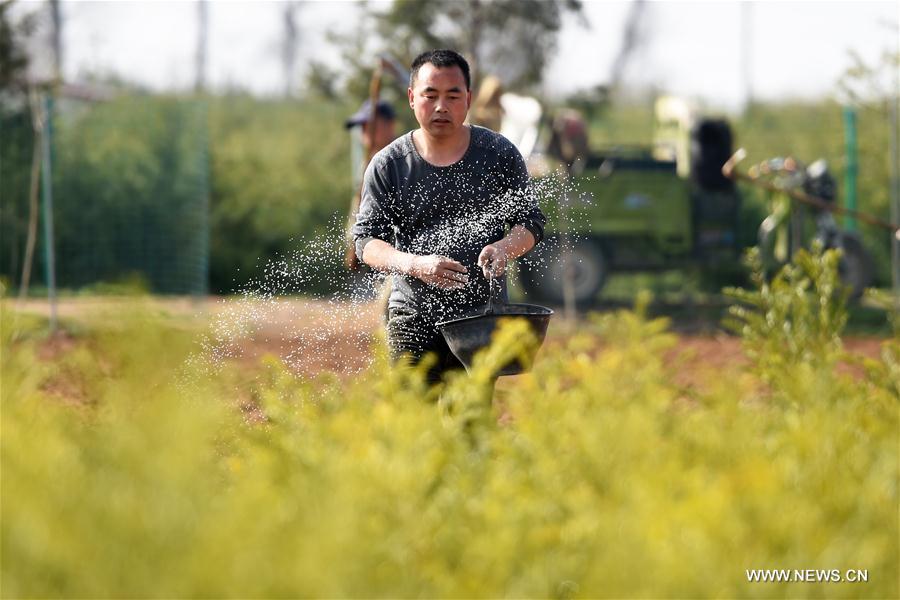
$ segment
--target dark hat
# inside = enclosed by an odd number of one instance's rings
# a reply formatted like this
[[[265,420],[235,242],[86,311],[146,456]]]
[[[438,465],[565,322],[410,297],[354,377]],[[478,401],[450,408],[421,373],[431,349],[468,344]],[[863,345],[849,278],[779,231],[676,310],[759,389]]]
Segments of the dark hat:
[[[350,117],[345,123],[345,128],[349,128],[366,123],[369,119],[371,115],[371,104],[370,100],[366,100],[355,114]],[[378,116],[388,119],[394,119],[396,114],[392,106],[387,102],[383,100],[379,100],[376,105],[376,111]]]

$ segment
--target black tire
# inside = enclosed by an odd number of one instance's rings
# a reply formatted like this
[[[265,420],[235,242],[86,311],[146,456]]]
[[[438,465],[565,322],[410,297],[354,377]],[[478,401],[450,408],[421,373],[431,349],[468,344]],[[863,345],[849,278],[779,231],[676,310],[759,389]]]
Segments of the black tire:
[[[842,283],[850,288],[850,297],[855,300],[861,297],[865,289],[872,284],[874,266],[872,259],[858,237],[851,233],[841,232],[841,244],[843,252],[838,268],[838,273]]]
[[[585,306],[593,304],[605,284],[609,273],[609,262],[602,246],[597,240],[586,238],[571,240],[572,249],[568,252],[564,251],[559,237],[552,237],[541,243],[536,250],[522,260],[520,266],[520,281],[529,299],[556,305],[565,304],[564,285],[567,264],[572,270],[574,298],[577,305]]]

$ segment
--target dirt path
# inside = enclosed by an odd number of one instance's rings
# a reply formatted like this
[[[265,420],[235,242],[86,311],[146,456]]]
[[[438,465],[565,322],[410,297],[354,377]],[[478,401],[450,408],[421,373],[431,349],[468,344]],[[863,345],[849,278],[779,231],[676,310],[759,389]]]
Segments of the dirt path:
[[[272,355],[282,358],[299,374],[309,376],[325,370],[350,376],[367,366],[382,323],[381,309],[377,302],[350,305],[310,299],[288,299],[258,302],[232,298],[211,298],[200,302],[187,298],[163,299],[143,299],[161,314],[181,318],[196,318],[198,323],[209,322],[212,330],[222,332],[235,357],[246,366],[256,365],[263,356]],[[738,338],[720,333],[711,335],[678,334],[679,344],[666,355],[667,364],[677,369],[677,383],[688,386],[702,385],[704,380],[748,363]],[[60,301],[59,314],[62,319],[90,318],[111,311],[126,309],[136,301],[132,298],[71,298]],[[883,339],[875,337],[851,337],[844,340],[845,347],[850,353],[877,359]],[[50,361],[60,352],[71,350],[75,345],[71,338],[49,343],[42,357]],[[47,314],[47,302],[27,301],[22,309],[33,314]],[[841,366],[856,375],[859,369]]]

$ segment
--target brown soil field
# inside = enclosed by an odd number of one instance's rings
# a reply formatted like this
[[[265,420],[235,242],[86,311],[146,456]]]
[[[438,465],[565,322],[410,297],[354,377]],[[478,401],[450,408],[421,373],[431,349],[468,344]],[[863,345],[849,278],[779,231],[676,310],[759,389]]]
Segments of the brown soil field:
[[[381,308],[378,302],[348,305],[308,299],[284,299],[259,301],[230,298],[208,298],[200,301],[182,298],[168,299],[151,298],[138,300],[147,303],[155,313],[201,325],[209,323],[213,331],[225,331],[216,343],[228,349],[227,357],[243,367],[252,367],[265,355],[280,357],[299,375],[309,376],[326,371],[349,377],[367,365],[382,324]],[[667,363],[675,370],[676,383],[685,387],[702,388],[708,379],[748,363],[739,338],[723,333],[701,335],[678,333],[678,345],[666,354]],[[64,322],[86,320],[127,307],[136,301],[132,298],[72,298],[59,301],[58,314]],[[876,337],[846,337],[843,343],[850,354],[871,358],[878,358],[883,339]],[[42,360],[51,360],[75,347],[77,340],[63,334],[45,341],[40,352]],[[558,316],[551,326],[550,337],[563,342],[566,331],[577,330],[577,323],[567,323]],[[16,308],[28,313],[48,315],[47,302],[28,301]],[[851,365],[840,365],[841,369],[857,376],[864,376],[859,369]],[[3,310],[13,308],[10,302]]]

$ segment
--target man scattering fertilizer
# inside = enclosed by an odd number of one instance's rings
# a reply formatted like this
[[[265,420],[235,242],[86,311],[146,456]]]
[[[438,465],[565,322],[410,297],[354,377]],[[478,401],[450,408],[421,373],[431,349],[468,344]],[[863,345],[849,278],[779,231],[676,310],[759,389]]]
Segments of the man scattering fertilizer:
[[[499,277],[503,300],[507,297],[505,274],[508,261],[526,254],[542,238],[545,219],[529,186],[529,178],[522,155],[506,138],[488,129],[464,123],[472,99],[469,66],[463,57],[451,50],[431,50],[420,55],[412,62],[407,99],[421,128],[404,134],[374,156],[365,173],[360,210],[352,230],[358,256],[373,269],[395,274],[389,301],[387,329],[389,346],[394,360],[407,355],[415,365],[431,352],[438,358],[428,373],[429,382],[438,383],[446,371],[462,368],[434,324],[462,316],[485,304],[489,295],[488,277]]]

